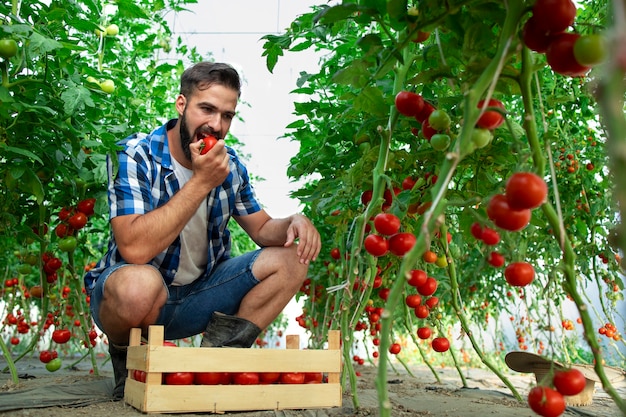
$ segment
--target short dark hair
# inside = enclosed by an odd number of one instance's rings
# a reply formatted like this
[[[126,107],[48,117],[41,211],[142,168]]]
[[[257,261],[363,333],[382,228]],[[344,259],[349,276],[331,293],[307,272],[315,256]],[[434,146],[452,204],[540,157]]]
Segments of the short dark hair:
[[[197,90],[203,90],[215,84],[224,86],[234,90],[240,95],[241,93],[241,81],[238,73],[233,67],[228,64],[223,63],[203,62],[199,62],[186,69],[183,73],[181,79],[181,84],[180,93],[187,97],[191,96]]]

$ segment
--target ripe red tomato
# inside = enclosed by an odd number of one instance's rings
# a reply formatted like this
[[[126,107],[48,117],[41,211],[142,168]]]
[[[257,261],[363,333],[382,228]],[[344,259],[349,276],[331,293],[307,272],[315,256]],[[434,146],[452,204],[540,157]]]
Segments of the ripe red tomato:
[[[440,353],[445,352],[449,349],[450,345],[450,344],[449,340],[445,337],[438,337],[434,339],[433,340],[431,344],[432,347],[435,351]]]
[[[500,242],[500,237],[499,233],[495,230],[486,226],[482,229],[481,239],[485,244],[490,245],[495,245]]]
[[[506,281],[511,285],[521,287],[525,286],[531,283],[534,279],[535,272],[533,266],[528,263],[524,262],[513,262],[508,265],[505,269],[504,273]]]
[[[414,234],[407,232],[400,232],[402,233],[397,233],[389,237],[388,241],[389,251],[398,256],[403,256],[412,249],[416,241],[416,238]]]
[[[401,345],[398,343],[394,343],[390,345],[389,350],[390,353],[396,355],[400,353],[401,351]]]
[[[280,383],[283,384],[303,384],[305,380],[305,373],[295,372],[291,372],[293,373],[282,373],[280,377]]]
[[[96,199],[94,198],[86,198],[88,199],[81,200],[77,205],[77,210],[85,214],[86,216],[90,216],[94,214],[94,210]]]
[[[80,212],[77,212],[69,218],[68,222],[72,229],[76,230],[80,230],[81,229],[86,225],[87,221],[87,217],[84,213]]]
[[[439,301],[438,297],[434,296],[431,296],[433,297],[429,297],[425,302],[425,304],[428,308],[432,309],[436,307],[438,305]]]
[[[45,350],[40,352],[39,359],[42,363],[47,363],[51,361],[54,358],[52,352],[48,350]]]
[[[404,178],[401,184],[402,189],[405,190],[411,190],[415,185],[417,181],[416,180],[416,179],[411,176],[408,176]]]
[[[63,238],[71,234],[71,230],[67,225],[63,223],[59,223],[55,228],[55,235],[60,238]]]
[[[426,272],[420,269],[413,269],[415,270],[411,270],[411,275],[408,281],[407,281],[409,285],[410,285],[417,288],[425,283],[427,279],[427,275]]]
[[[477,239],[482,239],[483,228],[481,224],[479,222],[475,222],[470,226],[470,231],[473,237]]]
[[[552,70],[557,73],[565,76],[576,77],[582,76],[590,70],[590,67],[582,65],[576,60],[574,53],[574,46],[576,41],[580,38],[580,34],[564,32],[557,35],[553,38],[546,52],[547,61]]]
[[[486,110],[479,118],[476,124],[479,128],[485,128],[483,129],[493,130],[500,126],[504,121],[504,117],[499,112],[492,110]],[[498,107],[505,110],[503,103],[497,99],[491,98],[488,103],[487,107]],[[480,100],[477,107],[482,110],[485,100]]]
[[[71,333],[69,329],[55,329],[52,334],[52,339],[55,343],[59,344],[63,344],[68,342],[69,341],[71,337]]]
[[[417,294],[410,294],[406,296],[405,301],[406,305],[410,308],[415,308],[421,304],[422,299],[421,295]]]
[[[387,239],[379,235],[371,234],[364,239],[364,246],[367,252],[373,256],[378,257],[382,256],[386,254],[389,248]]]
[[[538,28],[553,33],[557,33],[565,31],[570,26],[574,23],[576,15],[576,7],[572,0],[537,0],[533,7],[533,17],[535,17]]]
[[[528,404],[533,411],[543,417],[558,417],[565,411],[566,405],[562,394],[557,391],[545,386],[536,386],[529,391],[528,398]]]
[[[147,374],[146,371],[139,370],[135,369],[137,370],[133,370],[133,379],[138,381],[144,383],[146,382],[146,378]]]
[[[424,340],[430,338],[432,334],[432,332],[431,328],[427,327],[419,327],[417,331],[417,335],[419,338]]]
[[[380,288],[378,292],[379,297],[385,301],[387,300],[390,292],[390,289],[388,288]]]
[[[401,226],[401,222],[399,218],[393,214],[389,213],[378,213],[374,218],[374,226],[377,232],[381,234],[390,236],[398,232]]]
[[[234,384],[239,385],[254,385],[259,384],[260,380],[259,373],[253,372],[237,372],[232,374],[232,380]]]
[[[434,135],[438,133],[439,132],[432,127],[431,126],[427,118],[422,124],[421,128],[421,132],[425,139],[429,141]]]
[[[395,106],[398,111],[405,116],[414,117],[421,111],[424,105],[424,101],[422,97],[414,92],[406,91],[400,91],[395,98]]]
[[[528,225],[531,217],[531,212],[529,209],[519,210],[514,210],[510,207],[506,197],[504,194],[497,194],[490,199],[487,208],[487,215],[497,226],[505,230],[514,231],[519,231]]]
[[[493,251],[489,254],[488,261],[488,263],[493,266],[497,268],[503,266],[505,262],[505,259],[503,255],[497,252]]]
[[[336,260],[339,260],[341,256],[340,250],[337,248],[333,248],[330,253],[331,257]]]
[[[557,391],[563,395],[570,396],[577,395],[583,391],[587,383],[586,378],[580,370],[573,368],[561,371],[555,371],[553,378],[553,384]]]
[[[171,373],[164,373],[164,381],[166,385],[189,385],[193,384],[194,380],[194,373],[190,372],[175,372]]]
[[[323,373],[321,372],[306,372],[305,374],[304,383],[308,384],[309,383],[322,383],[323,381]]]
[[[203,138],[202,137],[202,142],[200,145],[200,154],[202,155],[206,154],[209,150],[213,148],[213,147],[217,142],[219,140],[212,135],[208,135]]]
[[[366,206],[368,205],[372,198],[373,192],[372,190],[365,190],[367,191],[363,191],[361,195],[361,203]]]
[[[522,34],[522,39],[524,43],[529,49],[539,53],[545,53],[547,50],[554,35],[548,31],[539,28],[537,22],[537,18],[533,16],[524,23]]]
[[[194,375],[194,384],[199,385],[225,385],[230,384],[230,374],[227,372],[195,372]]]
[[[435,293],[436,289],[437,289],[438,283],[436,279],[432,277],[428,277],[425,283],[417,288],[417,291],[423,296],[430,296]]]
[[[508,204],[513,210],[532,209],[538,207],[545,202],[548,191],[547,183],[541,177],[531,172],[517,172],[510,176],[506,183],[505,190],[505,194]]]
[[[415,115],[415,119],[420,123],[422,124],[426,121],[427,121],[430,115],[435,109],[435,107],[431,104],[425,101],[424,102],[424,106],[423,104],[422,110]]]
[[[418,305],[414,310],[414,312],[417,318],[423,319],[427,317],[430,313],[430,309],[425,305]]]

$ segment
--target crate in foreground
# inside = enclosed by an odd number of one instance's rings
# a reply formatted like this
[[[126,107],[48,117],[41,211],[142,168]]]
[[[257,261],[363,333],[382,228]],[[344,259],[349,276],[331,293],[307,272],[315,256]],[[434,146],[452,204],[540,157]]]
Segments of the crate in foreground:
[[[342,393],[340,381],[341,363],[340,338],[338,331],[329,331],[328,350],[299,350],[299,336],[287,336],[287,349],[243,349],[235,348],[173,347],[163,346],[164,336],[163,326],[151,326],[149,330],[148,343],[141,346],[141,329],[132,329],[127,358],[127,368],[129,372],[126,382],[124,399],[129,404],[144,413],[213,412],[290,409],[327,408],[342,406]],[[162,385],[162,375],[170,372],[321,372],[327,374],[327,382],[316,384],[220,385]],[[146,382],[140,382],[132,378],[133,370],[146,371]]]

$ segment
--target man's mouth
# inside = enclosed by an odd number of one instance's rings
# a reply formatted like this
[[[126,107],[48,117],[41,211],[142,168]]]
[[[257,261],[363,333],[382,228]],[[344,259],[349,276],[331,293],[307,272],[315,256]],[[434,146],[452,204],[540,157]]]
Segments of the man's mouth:
[[[214,131],[205,129],[201,129],[199,130],[198,130],[195,136],[196,141],[199,141],[208,136],[212,136],[216,138],[216,139],[220,139],[220,137]]]

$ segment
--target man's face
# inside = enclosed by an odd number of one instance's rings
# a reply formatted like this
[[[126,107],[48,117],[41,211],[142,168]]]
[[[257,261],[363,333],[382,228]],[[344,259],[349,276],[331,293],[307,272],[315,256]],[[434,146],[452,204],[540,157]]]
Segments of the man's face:
[[[183,153],[187,159],[191,160],[190,144],[201,139],[209,133],[219,139],[223,139],[229,130],[234,117],[238,98],[238,92],[220,85],[212,85],[203,90],[196,90],[191,97],[180,96],[177,100],[177,108],[180,114],[180,137]]]

